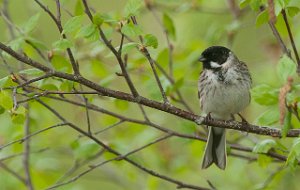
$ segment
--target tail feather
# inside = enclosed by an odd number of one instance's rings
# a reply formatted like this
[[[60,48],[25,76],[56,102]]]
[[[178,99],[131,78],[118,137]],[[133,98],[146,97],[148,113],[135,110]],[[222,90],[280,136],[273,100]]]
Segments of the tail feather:
[[[219,168],[224,170],[226,166],[227,159],[226,150],[226,146],[225,129],[209,127],[209,133],[204,156],[202,164],[202,169],[204,169],[208,168],[211,164],[215,163]]]

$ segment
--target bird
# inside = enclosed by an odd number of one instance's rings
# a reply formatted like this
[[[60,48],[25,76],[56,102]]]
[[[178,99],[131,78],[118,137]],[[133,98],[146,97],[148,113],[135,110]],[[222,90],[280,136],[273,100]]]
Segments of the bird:
[[[235,114],[239,114],[243,122],[247,122],[239,113],[248,106],[251,100],[250,91],[252,83],[252,79],[247,66],[244,62],[240,61],[236,55],[228,48],[221,46],[211,46],[204,50],[198,60],[203,63],[203,68],[198,81],[198,95],[201,109],[208,119],[231,120]],[[225,129],[221,128],[208,126],[208,137],[202,163],[202,169],[206,169],[214,163],[221,169],[225,170],[227,162]]]

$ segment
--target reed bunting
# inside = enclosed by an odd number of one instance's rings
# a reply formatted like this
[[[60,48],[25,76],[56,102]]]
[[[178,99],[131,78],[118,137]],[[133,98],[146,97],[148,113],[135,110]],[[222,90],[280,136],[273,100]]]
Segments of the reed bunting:
[[[234,114],[239,114],[250,102],[250,91],[252,80],[246,64],[238,59],[234,53],[226,47],[218,46],[212,46],[203,51],[199,59],[203,64],[203,70],[198,81],[198,95],[200,100],[201,110],[209,117],[222,120],[231,120]],[[210,127],[202,165],[203,169],[208,168],[213,162],[221,169],[225,169],[227,160],[225,130],[224,128]]]

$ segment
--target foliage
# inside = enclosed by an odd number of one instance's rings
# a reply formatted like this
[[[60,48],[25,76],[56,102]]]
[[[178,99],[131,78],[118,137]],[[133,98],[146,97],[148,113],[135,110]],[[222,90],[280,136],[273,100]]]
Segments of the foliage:
[[[288,138],[291,130],[299,130],[299,107],[300,95],[298,57],[294,56],[300,41],[299,18],[300,3],[296,0],[247,0],[235,1],[203,0],[199,1],[177,0],[172,1],[160,0],[143,0],[112,1],[83,0],[37,1],[22,0],[26,2],[0,0],[0,42],[12,49],[19,57],[2,49],[0,56],[0,187],[6,189],[29,189],[30,184],[37,189],[44,189],[57,185],[62,189],[92,189],[96,186],[105,189],[160,189],[189,188],[188,184],[212,189],[211,184],[218,189],[297,189],[300,157],[300,137]],[[200,161],[204,151],[205,128],[176,115],[163,112],[151,104],[160,105],[166,95],[171,106],[164,101],[163,108],[166,112],[176,108],[200,114],[197,96],[197,82],[201,68],[197,61],[202,50],[211,45],[221,45],[228,46],[249,66],[254,84],[251,93],[252,103],[243,114],[251,124],[268,127],[266,130],[280,129],[282,138],[252,134],[244,135],[234,130],[228,130],[228,166],[224,173],[213,166],[207,170],[200,170]],[[28,66],[34,61],[50,69],[46,71],[37,67]],[[140,95],[150,101],[149,105],[144,104]],[[115,92],[120,98],[116,98],[115,94],[108,95],[102,92]],[[95,85],[103,91],[98,91],[90,87]],[[88,79],[88,86],[80,82]],[[79,68],[80,73],[74,73],[74,68]],[[280,175],[269,175],[280,170]],[[55,72],[67,77],[58,77]],[[140,165],[139,169],[133,163]]]

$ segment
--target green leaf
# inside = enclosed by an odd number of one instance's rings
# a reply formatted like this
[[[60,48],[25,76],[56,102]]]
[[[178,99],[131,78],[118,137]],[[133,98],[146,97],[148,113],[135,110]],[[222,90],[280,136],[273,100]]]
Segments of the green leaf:
[[[127,53],[132,49],[138,47],[139,43],[133,42],[128,42],[130,43],[123,44],[122,49],[122,54],[126,54]],[[119,50],[120,46],[119,46],[115,48],[117,49],[115,50]]]
[[[142,34],[142,30],[140,26],[138,25],[134,25],[133,23],[129,23],[125,25],[121,28],[121,32],[125,35],[130,37],[134,37]]]
[[[19,71],[20,74],[25,74],[29,76],[38,76],[43,74],[44,72],[38,69],[34,68],[30,69],[27,69]]]
[[[292,60],[286,55],[282,55],[284,56],[279,60],[279,62],[277,66],[277,72],[278,76],[284,84],[285,82],[286,84],[288,76],[294,76],[296,73],[296,67],[297,69],[296,63]]]
[[[252,10],[257,11],[259,10],[261,5],[262,5],[262,0],[251,0],[250,5],[250,6]]]
[[[293,6],[289,6],[291,7],[286,7],[286,10],[289,16],[292,17],[296,16],[300,11],[300,8]]]
[[[72,91],[73,85],[74,87],[74,82],[73,81],[65,80],[61,83],[61,84],[59,88],[61,91],[68,92]]]
[[[67,50],[65,49],[70,48],[74,45],[69,41],[70,40],[64,39],[63,38],[53,43],[52,46],[56,49],[54,50],[62,51]]]
[[[101,26],[104,21],[102,14],[98,13],[97,12],[94,16],[93,14],[93,23],[97,26]]]
[[[56,70],[63,72],[71,72],[71,66],[68,60],[64,57],[60,55],[53,55],[51,59],[51,63]]]
[[[292,147],[287,159],[286,164],[288,166],[293,170],[295,169],[298,164],[299,159],[300,155],[300,138],[296,138],[298,139],[295,139]]]
[[[259,116],[256,120],[257,120],[256,123],[260,125],[271,125],[277,122],[278,122],[279,118],[279,111],[277,107],[272,107],[274,108],[271,108],[266,111]]]
[[[94,142],[90,140],[83,142],[78,146],[79,145],[73,145],[75,156],[75,157],[77,160],[81,159],[85,160],[96,154],[99,149],[99,145]]]
[[[26,37],[25,40],[27,40],[31,43],[36,47],[41,50],[48,50],[48,49],[47,45],[43,42],[35,38],[30,37]]]
[[[154,35],[150,34],[146,34],[144,37],[144,45],[147,47],[148,46],[152,47],[156,49],[158,46],[158,41],[156,37]]]
[[[37,26],[40,15],[40,13],[37,14],[33,16],[24,24],[23,29],[26,34],[27,34],[33,31],[35,28]]]
[[[79,15],[79,16],[72,17],[71,19],[67,21],[63,27],[63,31],[62,33],[64,34],[76,31],[80,28],[81,28],[81,23],[83,19],[83,15]]]
[[[287,113],[285,115],[284,122],[282,130],[282,137],[286,137],[287,134],[291,127],[291,116],[292,116],[291,112],[287,111]]]
[[[0,93],[0,106],[7,110],[11,110],[13,107],[13,101],[11,93],[9,93],[9,92],[5,90],[1,90]]]
[[[17,38],[13,40],[8,43],[8,46],[15,51],[17,51],[21,49],[22,49],[25,44],[25,41],[23,37],[18,37],[20,38]]]
[[[256,26],[258,27],[268,22],[269,18],[268,10],[265,10],[260,13],[259,14],[256,19]]]
[[[253,149],[253,152],[256,153],[268,153],[268,152],[270,149],[275,147],[276,145],[276,141],[275,141],[272,139],[267,139],[262,141],[258,143],[257,143]]]
[[[89,24],[91,25],[87,25],[81,28],[77,33],[75,37],[76,38],[80,38],[85,37],[83,38],[88,38],[94,34],[95,33],[97,33],[97,26],[94,24]]]
[[[76,5],[75,3],[74,14],[76,16],[84,14],[84,7],[82,1],[83,0],[77,0]]]
[[[273,105],[277,103],[278,101],[278,93],[279,93],[278,89],[276,89],[266,84],[262,84],[255,87],[251,90],[251,95],[255,102],[256,102],[261,105]]]
[[[239,4],[239,7],[242,9],[249,5],[249,4],[251,0],[241,0]]]
[[[125,6],[124,11],[125,17],[127,17],[127,18],[131,16],[134,16],[139,14],[139,11],[142,5],[143,1],[141,0],[129,0]]]
[[[1,106],[0,107],[0,115],[4,113],[5,113],[5,109]]]
[[[165,13],[163,15],[163,24],[165,28],[167,31],[167,32],[172,39],[176,39],[176,32],[175,28],[174,23],[171,17]]]
[[[1,88],[5,87],[7,82],[8,82],[9,79],[10,81],[10,76],[6,76],[6,77],[0,79],[0,88]]]
[[[126,101],[124,101],[116,99],[114,101],[116,107],[121,110],[128,110],[129,107],[129,103]]]
[[[268,156],[263,154],[259,154],[257,160],[258,158],[258,162],[259,166],[263,167],[261,168],[266,168],[272,161],[273,159],[272,158]]]

